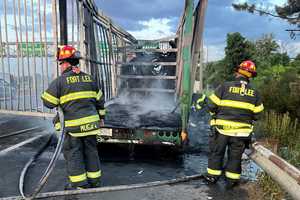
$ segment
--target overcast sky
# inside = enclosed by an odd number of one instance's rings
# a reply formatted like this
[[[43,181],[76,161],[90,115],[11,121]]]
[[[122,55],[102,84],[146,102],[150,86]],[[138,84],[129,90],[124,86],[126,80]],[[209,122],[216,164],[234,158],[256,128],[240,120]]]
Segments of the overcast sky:
[[[224,55],[224,49],[226,41],[226,34],[232,32],[239,32],[244,36],[251,40],[259,39],[264,34],[273,33],[277,41],[293,56],[299,51],[300,44],[299,39],[294,40],[290,39],[289,34],[284,30],[292,27],[287,22],[269,17],[253,15],[245,12],[239,12],[232,9],[231,4],[234,2],[244,2],[244,0],[208,0],[208,5],[206,15],[204,40],[205,46],[208,50],[208,60],[220,60]],[[114,22],[120,25],[139,39],[155,39],[175,34],[180,16],[183,11],[184,0],[110,0],[96,0],[99,9],[112,18]],[[261,2],[282,5],[286,0],[261,0]]]

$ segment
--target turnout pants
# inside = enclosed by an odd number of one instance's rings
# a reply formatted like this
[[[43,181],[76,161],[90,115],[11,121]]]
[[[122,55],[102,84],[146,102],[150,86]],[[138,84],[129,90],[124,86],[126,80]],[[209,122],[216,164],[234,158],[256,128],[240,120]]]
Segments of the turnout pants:
[[[74,137],[68,134],[66,134],[63,151],[64,156],[66,160],[67,166],[67,171],[71,185],[75,188],[78,187],[90,187],[88,186],[95,187],[100,186],[100,180],[101,176],[100,163],[97,146],[96,136]]]
[[[210,136],[209,141],[209,155],[207,172],[210,175],[218,177],[222,174],[222,170],[224,169],[226,178],[230,180],[236,181],[240,179],[241,171],[241,161],[242,155],[245,149],[245,142],[243,138],[239,137],[235,137],[223,135],[215,131],[215,133]],[[223,162],[226,151],[227,147],[227,162],[225,166]]]

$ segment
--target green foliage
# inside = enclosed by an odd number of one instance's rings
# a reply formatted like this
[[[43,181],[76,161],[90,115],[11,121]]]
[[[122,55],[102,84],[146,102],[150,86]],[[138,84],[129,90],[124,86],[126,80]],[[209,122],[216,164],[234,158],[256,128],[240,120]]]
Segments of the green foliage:
[[[296,58],[295,56],[295,61],[300,61],[300,54],[297,54]]]
[[[215,88],[218,85],[233,78],[233,72],[235,67],[242,61],[249,58],[255,61],[257,66],[258,76],[252,81],[253,83],[261,93],[264,104],[267,110],[270,109],[280,113],[290,112],[291,116],[300,118],[300,99],[299,95],[292,95],[291,92],[290,84],[294,82],[300,81],[300,54],[295,60],[291,62],[289,57],[286,52],[284,53],[279,53],[278,50],[279,45],[276,42],[272,34],[264,35],[259,39],[257,41],[251,42],[246,39],[238,33],[232,33],[227,35],[227,45],[225,49],[225,58],[219,61],[208,63],[204,73],[204,83],[210,85]]]
[[[296,144],[288,147],[284,147],[280,148],[279,154],[285,159],[289,161],[288,162],[297,167],[300,168],[300,146],[299,142]],[[296,137],[295,141],[296,139],[297,139]],[[297,142],[293,142],[295,143]],[[298,138],[299,140],[299,137]]]
[[[290,59],[286,52],[282,53],[278,52],[279,48],[279,46],[275,40],[273,34],[265,34],[259,39],[254,42],[255,47],[254,60],[258,67],[259,72],[271,66],[278,65],[288,66]]]
[[[283,7],[277,6],[275,8],[276,12],[280,18],[284,19],[288,20],[289,23],[294,24],[300,25],[299,21],[300,19],[300,4],[299,0],[288,0],[286,5],[282,6]]]
[[[284,113],[289,112],[293,118],[300,117],[300,100],[299,93],[297,94],[292,93],[290,85],[291,83],[299,81],[299,76],[296,69],[291,67],[285,67],[281,65],[275,65],[277,66],[270,67],[264,70],[260,73],[258,78],[254,82],[254,83],[260,92],[264,105],[267,110],[274,110],[278,113]]]
[[[290,66],[296,70],[299,75],[300,73],[300,54],[298,54],[294,60],[290,62]]]
[[[288,68],[287,68],[282,65],[276,65],[274,66],[269,66],[263,69],[259,68],[258,71],[259,76],[253,80],[253,82],[257,87],[261,87],[261,89],[262,89],[266,88],[266,84],[270,83],[271,82],[276,82],[280,80],[282,74],[286,72]],[[271,85],[270,87],[272,87]]]
[[[286,52],[282,53],[279,53],[278,50],[279,45],[276,42],[272,34],[268,34],[264,35],[256,41],[252,42],[243,37],[240,33],[231,33],[227,35],[227,45],[225,49],[225,58],[219,61],[215,62],[208,63],[206,68],[204,72],[205,74],[205,83],[213,86],[214,87],[219,84],[223,82],[228,80],[232,80],[233,76],[234,69],[243,61],[249,59],[253,60],[257,65],[259,77],[257,82],[267,77],[270,78],[274,78],[272,74],[276,75],[282,71],[286,72],[285,66],[289,66],[290,59]],[[300,60],[293,63],[300,70]]]
[[[269,139],[275,139],[279,141],[279,145],[282,147],[286,147],[293,148],[297,146],[299,139],[300,141],[300,136],[298,133],[298,119],[292,119],[289,113],[279,114],[274,111],[266,111],[263,118],[259,123],[259,132],[264,133],[264,137],[268,138]]]
[[[227,45],[225,49],[225,58],[219,61],[208,63],[204,73],[204,83],[209,84],[215,87],[224,81],[230,80],[234,69],[242,60],[249,59],[255,61],[258,71],[258,76],[252,82],[260,92],[264,106],[266,111],[262,119],[258,123],[256,127],[256,132],[261,133],[261,137],[279,140],[279,155],[295,166],[300,168],[300,126],[298,122],[300,118],[300,53],[292,62],[286,52],[278,52],[278,45],[274,39],[273,35],[265,35],[260,39],[253,42],[249,41],[238,33],[227,34]],[[259,177],[259,183],[264,193],[264,199],[274,199],[274,200],[286,198],[286,194],[267,174],[263,173]]]
[[[225,68],[224,73],[225,71],[225,80],[229,80],[232,79],[232,75],[235,69],[241,62],[245,60],[252,59],[254,54],[254,45],[240,34],[240,33],[236,32],[234,33],[227,34],[227,45],[225,49],[225,56],[224,60]]]
[[[267,58],[265,57],[269,57],[269,55],[277,51],[279,47],[279,46],[274,39],[274,38],[273,34],[265,34],[259,39],[255,42],[255,55],[258,60],[261,60]]]
[[[273,35],[265,35],[257,41],[249,41],[238,33],[227,34],[227,45],[225,51],[225,58],[219,61],[208,63],[204,73],[204,83],[209,84],[215,87],[224,81],[230,80],[234,69],[242,60],[251,59],[256,63],[258,71],[258,76],[252,82],[260,92],[266,111],[262,119],[258,123],[256,127],[256,133],[262,133],[261,137],[272,139],[279,141],[279,147],[278,151],[279,155],[295,166],[300,168],[300,129],[297,118],[300,118],[300,54],[292,62],[286,52],[278,52],[279,46],[274,39]],[[271,199],[278,200],[286,197],[286,194],[267,174],[263,173],[259,177],[259,183],[264,193],[264,199]]]
[[[224,60],[220,60],[222,61],[212,62],[208,63],[204,71],[204,84],[208,84],[212,86],[214,88],[218,86],[219,84],[223,83],[226,79],[225,73],[226,75],[225,69],[225,65]]]
[[[268,200],[280,200],[284,199],[285,195],[285,193],[275,181],[268,175],[264,172],[263,172],[258,175],[258,183],[261,188],[263,192],[263,199]]]
[[[228,80],[232,80],[234,76],[233,76],[235,68],[243,61],[249,59],[254,59],[255,45],[242,36],[240,33],[236,32],[236,33],[227,34],[227,45],[225,49],[225,58],[219,61],[213,62],[208,63],[204,72],[204,83],[215,87],[221,83]]]
[[[300,168],[300,126],[297,119],[300,118],[300,53],[292,62],[286,52],[282,53],[278,52],[278,45],[274,39],[273,35],[265,35],[259,40],[252,42],[248,41],[238,33],[227,34],[227,45],[225,51],[225,58],[219,61],[208,63],[204,72],[204,83],[209,84],[215,87],[226,80],[230,80],[234,69],[243,59],[251,59],[255,61],[258,71],[258,76],[252,82],[260,92],[266,112],[255,128],[257,133],[261,133],[261,137],[272,139],[279,141],[279,147],[278,151],[279,155],[295,166]],[[286,193],[265,173],[261,173],[258,178],[258,182],[261,187],[264,194],[264,199],[280,200],[284,198],[288,199]]]
[[[280,64],[284,66],[288,66],[290,62],[290,59],[286,52],[284,53],[275,53],[271,56],[270,61],[271,66],[275,65]]]

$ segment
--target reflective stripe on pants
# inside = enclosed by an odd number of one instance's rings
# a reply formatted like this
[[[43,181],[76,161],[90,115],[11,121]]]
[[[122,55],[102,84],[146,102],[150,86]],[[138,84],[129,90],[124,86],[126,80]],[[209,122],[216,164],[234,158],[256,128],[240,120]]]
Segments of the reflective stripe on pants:
[[[91,175],[86,172],[98,172],[99,175],[100,167],[100,162],[98,154],[96,136],[78,137],[73,137],[67,133],[66,135],[63,152],[67,163],[67,172],[71,183],[73,187],[80,187],[88,185],[89,183],[94,184],[100,182],[100,176],[94,178],[90,181],[89,175]]]
[[[71,183],[85,182],[87,179],[86,173],[83,174],[70,176],[69,177]]]
[[[87,172],[87,177],[90,179],[94,179],[102,177],[101,176],[101,170],[94,172]]]
[[[226,150],[226,148],[228,148],[227,153],[227,157],[228,157],[225,169],[225,176],[230,179],[238,179],[240,178],[241,170],[241,158],[245,148],[245,142],[242,138],[238,137],[236,137],[226,136],[222,134],[216,133],[215,136],[211,136],[209,139],[209,149],[208,170],[209,168],[208,173],[212,175],[219,175],[219,174],[223,167],[223,162]]]
[[[209,175],[218,176],[219,176],[223,173],[222,172],[221,170],[216,170],[208,168],[207,167],[207,171]]]
[[[85,148],[84,154],[85,158],[87,174],[87,176],[89,183],[93,186],[98,186],[98,184],[100,184],[101,175],[102,175],[100,168],[100,161],[97,147],[97,143],[96,136],[87,136],[84,142]]]
[[[230,179],[238,179],[236,180],[240,179],[241,174],[239,173],[234,173],[226,171],[225,174],[226,177]]]

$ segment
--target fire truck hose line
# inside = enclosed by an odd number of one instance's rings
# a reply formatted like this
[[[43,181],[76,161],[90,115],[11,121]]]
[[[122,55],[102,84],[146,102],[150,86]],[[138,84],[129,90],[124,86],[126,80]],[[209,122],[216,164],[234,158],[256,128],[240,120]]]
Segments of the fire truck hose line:
[[[24,187],[25,177],[28,170],[32,163],[34,163],[38,156],[42,154],[49,145],[51,143],[51,139],[56,136],[53,133],[52,135],[44,146],[43,145],[36,154],[27,162],[22,171],[19,180],[19,190],[22,197],[20,198],[23,199],[30,200],[35,199],[38,194],[46,183],[55,166],[56,162],[58,159],[62,149],[65,137],[65,128],[64,123],[62,123],[61,127],[63,127],[54,153],[52,157],[48,166],[40,179],[38,184],[35,188],[33,193],[27,196],[25,195],[24,191]],[[62,111],[60,107],[59,106],[58,111],[60,119],[64,122],[64,116]]]
[[[30,133],[30,131],[34,131],[39,129],[43,127],[39,126],[35,126],[37,127],[33,127],[31,128],[25,129],[18,131],[14,132],[4,135],[0,135],[0,139],[6,138],[7,137],[14,136],[19,134],[26,133],[26,132]]]
[[[165,185],[176,184],[189,181],[203,178],[203,174],[194,174],[196,175],[186,176],[174,179],[159,181],[150,182],[144,183],[127,185],[111,186],[95,188],[90,189],[76,190],[61,191],[53,192],[41,193],[37,195],[36,195],[35,199],[41,199],[45,198],[61,196],[85,194],[98,193],[109,192],[116,191],[129,190],[143,188],[160,186]],[[20,200],[24,198],[21,196],[16,196],[12,197],[0,198],[0,200]]]

